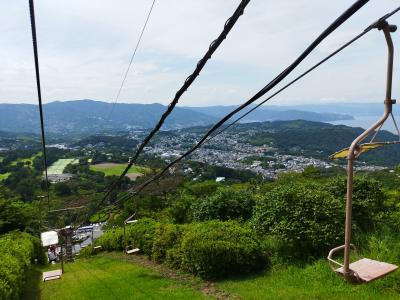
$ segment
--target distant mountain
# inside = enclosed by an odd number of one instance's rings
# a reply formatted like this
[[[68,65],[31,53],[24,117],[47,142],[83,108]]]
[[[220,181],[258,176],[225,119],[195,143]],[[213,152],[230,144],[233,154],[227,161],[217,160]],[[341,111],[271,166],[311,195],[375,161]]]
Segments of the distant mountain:
[[[343,120],[351,120],[353,119],[352,115],[345,113],[330,113],[329,110],[322,112],[316,112],[299,109],[295,109],[290,107],[278,107],[262,106],[251,113],[242,120],[242,122],[280,121],[301,120],[321,122],[327,122]],[[185,108],[205,114],[218,118],[222,117],[237,107],[238,106],[211,106],[207,107],[185,107]],[[243,111],[246,112],[255,106],[253,106]]]
[[[120,131],[126,131],[132,129],[144,129],[153,127],[167,107],[160,104],[116,104],[112,115],[110,116],[113,104],[104,102],[89,100],[80,100],[78,101],[53,102],[44,105],[44,109],[46,132],[57,134],[79,134]],[[24,104],[0,104],[0,130],[10,132],[28,132],[39,133],[39,119],[38,108],[36,105]],[[166,121],[163,129],[174,129],[195,126],[203,126],[208,125],[216,121],[216,118],[199,112],[177,107]]]
[[[337,103],[315,104],[294,105],[288,106],[264,105],[261,109],[270,110],[275,110],[284,111],[293,109],[296,110],[302,110],[312,112],[321,113],[323,114],[327,112],[337,114],[348,114],[356,117],[373,116],[377,116],[382,114],[384,109],[383,100],[381,101],[377,101],[373,103]],[[393,109],[396,114],[399,110],[398,105],[394,105]]]
[[[111,115],[113,104],[105,102],[89,100],[79,100],[75,101],[54,102],[44,105],[44,110],[46,133],[61,135],[101,133],[152,128],[166,110],[166,106],[159,104],[126,104],[122,103],[116,104]],[[221,117],[236,107],[232,106],[213,106],[211,107],[176,107],[173,112],[167,119],[163,128],[165,130],[177,129],[198,126],[206,126],[216,122]],[[25,104],[0,104],[0,130],[9,132],[40,133],[38,105]],[[291,109],[284,110],[274,109],[266,109],[262,107],[244,119],[243,122],[286,120],[295,120],[299,119],[325,122],[352,119],[349,114],[321,113]]]

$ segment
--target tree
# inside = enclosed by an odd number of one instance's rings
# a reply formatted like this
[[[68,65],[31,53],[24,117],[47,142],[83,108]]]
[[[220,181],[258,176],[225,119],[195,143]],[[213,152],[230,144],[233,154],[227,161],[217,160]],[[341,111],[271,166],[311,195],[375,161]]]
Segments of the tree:
[[[70,189],[69,185],[63,182],[61,182],[56,184],[55,184],[54,188],[57,195],[60,196],[68,196],[72,194],[71,187]]]
[[[28,229],[32,230],[31,227],[36,227],[37,223],[35,212],[31,204],[28,204],[18,200],[0,198],[0,234],[15,230],[19,230],[24,231]]]
[[[192,210],[194,220],[201,221],[216,219],[223,220],[223,221],[228,220],[237,219],[246,220],[250,218],[255,204],[254,198],[252,196],[247,190],[234,190],[231,188],[219,188],[213,195],[205,197],[196,202],[194,202],[191,208]]]
[[[22,200],[26,202],[28,202],[32,201],[35,193],[35,187],[36,183],[34,179],[32,178],[24,178],[26,179],[22,179],[17,185],[15,191],[20,195]]]
[[[296,182],[283,185],[279,185],[266,194],[264,198],[258,201],[255,207],[253,218],[251,222],[257,233],[261,235],[268,235],[276,237],[280,241],[284,243],[283,248],[293,250],[291,255],[295,254],[307,257],[311,255],[318,255],[325,254],[329,248],[340,243],[343,236],[343,221],[344,219],[343,208],[341,201],[325,191],[323,185]]]
[[[353,190],[352,203],[353,207],[352,212],[352,219],[357,226],[364,231],[367,231],[373,229],[374,225],[384,211],[387,209],[385,205],[386,196],[383,190],[381,183],[376,180],[362,177],[355,177],[353,183]],[[334,196],[341,200],[343,204],[345,203],[347,186],[346,188],[347,181],[345,177],[338,177],[329,181],[326,185],[326,190]]]

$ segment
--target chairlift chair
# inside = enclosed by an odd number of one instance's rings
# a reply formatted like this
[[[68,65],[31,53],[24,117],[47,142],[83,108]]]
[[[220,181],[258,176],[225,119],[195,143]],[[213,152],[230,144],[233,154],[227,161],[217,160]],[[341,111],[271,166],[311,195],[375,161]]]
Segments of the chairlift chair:
[[[136,223],[139,220],[133,219],[136,214],[136,212],[133,214],[128,218],[124,221],[124,243],[125,253],[129,255],[132,254],[139,252],[141,250],[138,248],[136,248],[131,245],[128,245],[128,243],[126,233],[126,226],[132,224]]]
[[[395,265],[370,259],[364,258],[350,264],[350,255],[351,249],[355,250],[355,246],[351,242],[352,195],[353,187],[353,165],[355,160],[364,152],[387,145],[400,143],[400,133],[392,112],[392,106],[396,101],[391,98],[392,86],[393,62],[393,45],[391,33],[396,31],[396,26],[390,25],[385,21],[380,21],[376,27],[384,33],[388,49],[388,59],[387,76],[386,97],[384,104],[385,108],[383,116],[374,124],[355,139],[349,148],[346,148],[337,152],[331,156],[332,159],[347,158],[348,163],[347,168],[347,184],[346,207],[345,234],[345,244],[331,250],[328,255],[328,261],[333,271],[337,274],[344,277],[349,283],[367,283],[387,275],[395,271],[399,267]],[[399,141],[379,142],[373,142],[376,136],[389,116],[391,116],[399,136]],[[343,264],[333,259],[335,253],[344,249],[344,259]],[[371,134],[373,134],[371,141],[368,143],[361,143]]]

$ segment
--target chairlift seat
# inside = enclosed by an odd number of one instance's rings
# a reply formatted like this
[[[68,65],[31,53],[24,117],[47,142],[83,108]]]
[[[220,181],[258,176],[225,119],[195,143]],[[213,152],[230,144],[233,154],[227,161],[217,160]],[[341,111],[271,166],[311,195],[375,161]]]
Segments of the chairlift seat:
[[[45,272],[43,272],[43,282],[48,281],[56,279],[61,279],[62,274],[62,270],[58,269],[58,270],[49,271]]]
[[[129,220],[131,221],[127,221],[124,223],[129,224],[130,224],[138,222],[138,220]]]
[[[134,248],[132,249],[126,250],[126,254],[131,255],[129,254],[133,254],[140,251],[140,249],[138,248]]]
[[[363,258],[349,265],[350,270],[351,270],[357,274],[362,283],[367,283],[385,276],[393,272],[398,269],[398,266],[391,264],[374,260],[372,260],[367,258]],[[340,275],[345,276],[343,271],[343,267],[338,268],[334,271]]]

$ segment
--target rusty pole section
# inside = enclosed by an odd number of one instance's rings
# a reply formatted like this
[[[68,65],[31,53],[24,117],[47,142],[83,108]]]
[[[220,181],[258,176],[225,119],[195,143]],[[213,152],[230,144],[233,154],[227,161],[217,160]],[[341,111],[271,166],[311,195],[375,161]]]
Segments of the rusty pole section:
[[[346,279],[352,281],[353,277],[353,272],[349,269],[350,260],[351,234],[352,202],[353,180],[353,169],[354,161],[358,156],[358,151],[359,143],[363,141],[368,135],[380,128],[392,112],[392,105],[396,103],[396,101],[391,99],[392,89],[393,59],[394,55],[394,50],[391,33],[396,31],[397,27],[393,25],[389,25],[387,21],[383,21],[377,25],[377,28],[383,31],[388,48],[387,82],[386,87],[386,96],[384,102],[385,109],[384,114],[378,121],[365,131],[352,142],[349,150],[347,172],[347,183],[346,206],[345,234],[344,261],[343,271]]]

